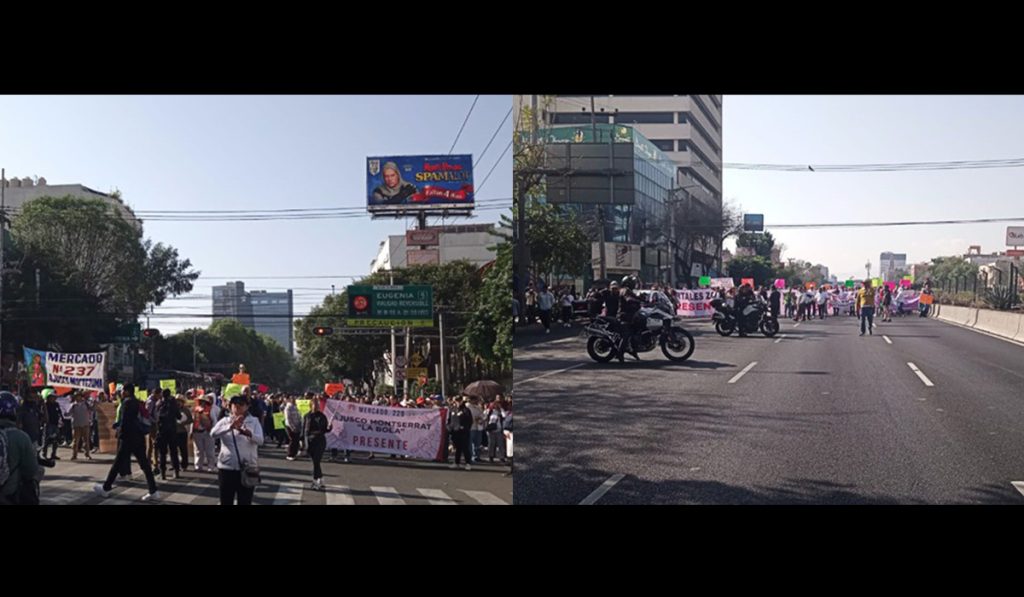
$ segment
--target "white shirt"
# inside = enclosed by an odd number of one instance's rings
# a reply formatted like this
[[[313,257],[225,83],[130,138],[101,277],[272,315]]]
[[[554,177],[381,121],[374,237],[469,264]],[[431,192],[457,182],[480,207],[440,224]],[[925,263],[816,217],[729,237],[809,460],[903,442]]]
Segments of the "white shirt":
[[[231,429],[233,416],[228,416],[218,421],[214,426],[210,437],[221,440],[221,446],[217,461],[217,468],[225,470],[242,470],[237,457],[240,455],[243,461],[253,465],[257,465],[257,447],[264,443],[262,428],[259,422],[254,416],[247,414],[242,427],[251,431],[251,438],[241,434]]]
[[[817,298],[817,302],[819,305],[823,305],[827,302],[828,298],[828,296],[826,292],[820,292]]]
[[[572,307],[573,303],[572,297],[569,295],[564,295],[561,301],[561,305],[564,307]]]

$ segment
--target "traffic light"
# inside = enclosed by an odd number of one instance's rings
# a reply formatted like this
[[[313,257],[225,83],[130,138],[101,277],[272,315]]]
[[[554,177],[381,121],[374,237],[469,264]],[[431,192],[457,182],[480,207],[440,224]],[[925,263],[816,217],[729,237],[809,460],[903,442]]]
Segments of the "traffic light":
[[[314,327],[313,330],[314,335],[321,336],[327,336],[333,334],[333,327]]]
[[[160,334],[159,330],[154,328],[149,328],[142,331],[143,336],[147,338],[154,338],[159,336]]]

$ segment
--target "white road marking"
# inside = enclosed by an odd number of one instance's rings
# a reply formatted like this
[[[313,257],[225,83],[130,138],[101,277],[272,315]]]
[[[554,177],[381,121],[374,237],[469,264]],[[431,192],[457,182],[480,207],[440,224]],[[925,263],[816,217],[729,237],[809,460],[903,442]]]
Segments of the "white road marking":
[[[326,505],[355,505],[354,496],[348,486],[336,486],[324,485],[326,501]]]
[[[525,380],[513,380],[513,385],[517,385],[543,378],[548,376],[567,371],[583,366],[587,363],[581,363],[576,365],[559,370],[549,372],[535,377],[529,378]]]
[[[909,362],[907,363],[911,370],[915,372],[917,376],[921,379],[924,384],[929,387],[933,387],[934,385],[928,377],[921,371],[918,368],[913,362]]]
[[[292,483],[281,483],[278,488],[273,500],[273,505],[299,505],[301,501],[303,489],[303,485]]]
[[[774,343],[779,343],[780,341],[786,337],[786,334],[782,334],[778,339],[776,339]]]
[[[1012,486],[1016,488],[1023,496],[1024,494],[1024,482],[1016,481],[1018,482],[1012,482]]]
[[[592,505],[598,501],[604,495],[616,484],[624,478],[625,474],[616,474],[611,477],[589,495],[581,501],[579,505]]]
[[[882,335],[883,339],[889,344],[893,344],[889,337],[885,335]]]
[[[509,505],[508,503],[491,493],[483,491],[477,491],[463,490],[459,490],[477,502],[482,505]]]
[[[795,323],[793,327],[795,328],[799,326],[801,322]]]
[[[730,384],[736,383],[737,381],[757,364],[757,361],[751,363],[727,382]]]
[[[405,505],[405,501],[400,496],[397,490],[393,487],[371,486],[370,488],[377,498],[378,502],[382,505]]]
[[[439,489],[417,488],[418,492],[425,497],[427,497],[430,504],[433,505],[458,505],[455,501],[443,491]]]

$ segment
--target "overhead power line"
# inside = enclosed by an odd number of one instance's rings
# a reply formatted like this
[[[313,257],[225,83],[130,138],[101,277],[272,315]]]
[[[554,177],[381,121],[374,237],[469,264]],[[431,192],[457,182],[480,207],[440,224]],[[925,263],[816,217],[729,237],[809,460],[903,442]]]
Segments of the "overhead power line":
[[[822,228],[865,227],[898,226],[927,225],[966,224],[987,223],[1012,222],[1024,221],[1024,217],[1018,217],[1014,218],[989,218],[946,220],[913,221],[891,222],[827,223],[789,224],[765,224],[765,228]]]
[[[905,171],[953,170],[964,169],[1007,168],[1024,167],[1024,158],[1009,158],[1005,159],[923,162],[883,163],[851,164],[774,164],[725,162],[722,167],[729,169],[762,170],[767,171],[820,172],[872,172]]]
[[[465,127],[476,104],[480,96],[481,95],[477,94],[473,101],[461,126],[453,142],[448,154],[452,153]]]

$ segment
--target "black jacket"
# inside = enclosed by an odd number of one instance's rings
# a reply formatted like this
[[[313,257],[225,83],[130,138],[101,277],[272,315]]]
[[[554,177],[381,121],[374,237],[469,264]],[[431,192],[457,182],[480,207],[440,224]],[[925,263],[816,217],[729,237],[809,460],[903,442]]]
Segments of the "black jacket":
[[[162,399],[156,409],[156,419],[158,427],[157,431],[159,435],[174,436],[177,432],[177,422],[179,415],[179,408],[175,399]]]
[[[603,291],[604,303],[607,310],[606,312],[607,316],[614,317],[617,315],[619,308],[619,296],[617,291],[607,290],[607,289]]]
[[[146,437],[139,425],[140,402],[134,397],[124,400],[121,407],[121,417],[117,432],[117,438],[122,440],[131,441],[141,441]]]
[[[473,417],[472,412],[467,408],[462,408],[457,412],[462,430],[455,432],[460,433],[468,434],[472,428],[473,422]]]

